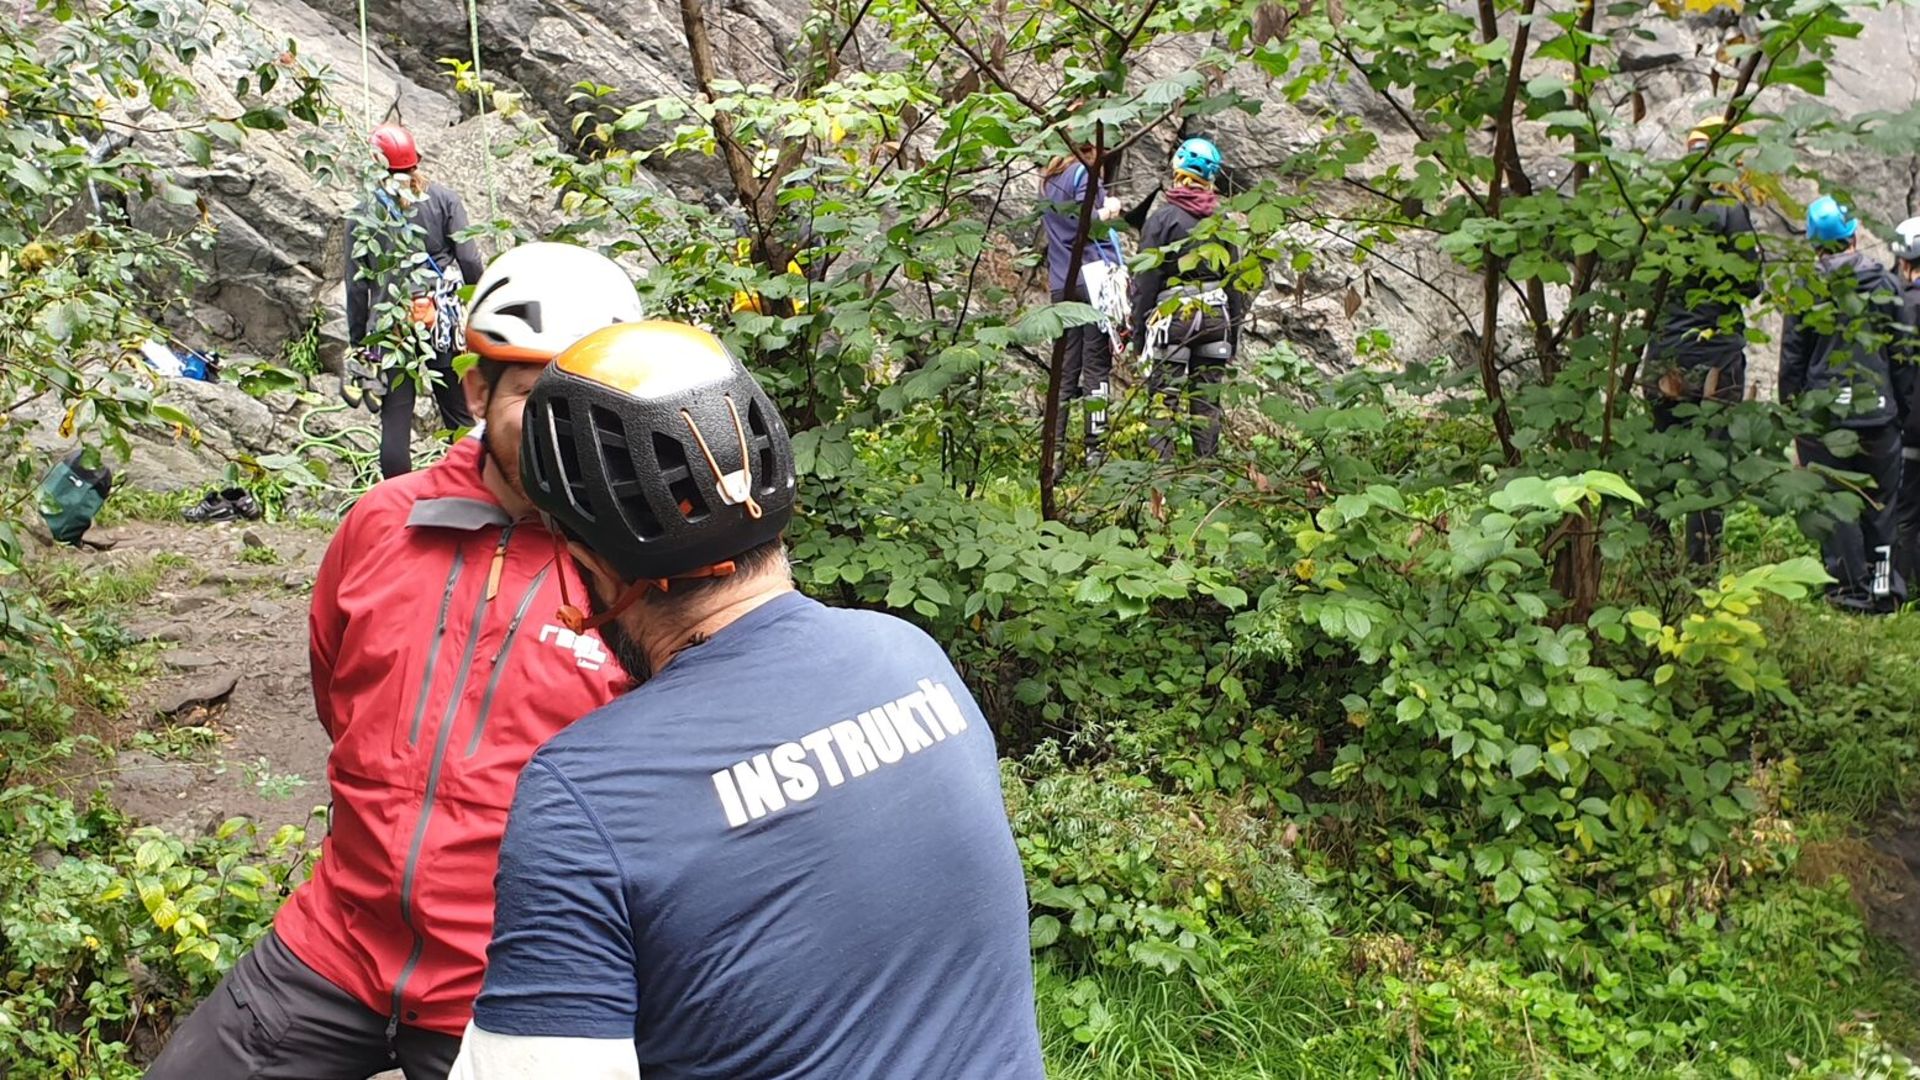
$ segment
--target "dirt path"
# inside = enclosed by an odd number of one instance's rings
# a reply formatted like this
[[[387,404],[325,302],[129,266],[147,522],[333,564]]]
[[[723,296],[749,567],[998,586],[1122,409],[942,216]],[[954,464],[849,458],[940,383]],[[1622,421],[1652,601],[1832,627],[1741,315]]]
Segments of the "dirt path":
[[[1893,816],[1881,825],[1881,832],[1872,839],[1871,847],[1881,858],[1865,888],[1856,887],[1856,894],[1862,897],[1870,926],[1877,935],[1899,945],[1920,973],[1920,808]]]
[[[114,764],[113,801],[131,816],[181,834],[208,829],[233,816],[246,815],[268,828],[301,823],[328,799],[324,771],[330,745],[317,721],[308,683],[307,606],[312,574],[329,537],[314,530],[258,524],[201,525],[134,523],[92,532],[90,538],[114,544],[108,553],[72,556],[135,566],[170,554],[155,593],[127,621],[130,634],[162,644],[156,675],[132,700],[116,740],[123,748]]]

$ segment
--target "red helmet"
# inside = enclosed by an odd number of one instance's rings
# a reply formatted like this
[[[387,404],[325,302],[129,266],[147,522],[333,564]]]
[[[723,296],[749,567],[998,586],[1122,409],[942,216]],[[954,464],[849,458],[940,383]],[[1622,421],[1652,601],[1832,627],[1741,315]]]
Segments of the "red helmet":
[[[402,171],[414,168],[420,162],[420,155],[413,137],[407,129],[397,124],[384,124],[374,130],[372,138],[375,147],[390,171]]]

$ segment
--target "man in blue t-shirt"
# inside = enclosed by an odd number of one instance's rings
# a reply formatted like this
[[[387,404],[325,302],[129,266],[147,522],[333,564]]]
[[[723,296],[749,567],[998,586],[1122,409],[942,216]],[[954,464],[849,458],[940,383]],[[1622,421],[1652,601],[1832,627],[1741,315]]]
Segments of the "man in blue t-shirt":
[[[576,632],[594,626],[640,687],[575,724],[539,751],[522,774],[502,847],[488,973],[452,1080],[753,1078],[1035,1080],[1044,1077],[1035,1019],[1024,881],[1003,807],[995,746],[984,718],[941,649],[918,629],[884,614],[827,608],[794,591],[780,535],[793,510],[795,481],[789,438],[769,398],[715,337],[691,327],[655,322],[604,328],[560,355],[526,402],[522,468],[528,495],[564,536],[592,591],[593,618],[562,611]]]

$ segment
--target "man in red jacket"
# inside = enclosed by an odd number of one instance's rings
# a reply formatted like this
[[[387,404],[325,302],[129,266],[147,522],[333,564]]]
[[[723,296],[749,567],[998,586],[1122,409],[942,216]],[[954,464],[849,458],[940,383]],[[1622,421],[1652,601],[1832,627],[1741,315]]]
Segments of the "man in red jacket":
[[[278,915],[275,927],[180,1027],[147,1074],[149,1080],[359,1080],[397,1065],[410,1080],[445,1080],[481,982],[491,928],[498,850],[518,775],[543,741],[623,691],[627,679],[597,636],[570,632],[552,621],[565,596],[584,593],[571,560],[555,560],[556,543],[532,513],[519,477],[521,410],[535,379],[556,354],[595,328],[642,318],[633,286],[617,264],[570,244],[530,244],[498,258],[477,285],[467,320],[466,345],[481,358],[465,378],[466,394],[484,429],[429,469],[380,482],[347,515],[321,563],[311,604],[311,662],[317,714],[334,743],[327,767],[333,806],[320,862]]]

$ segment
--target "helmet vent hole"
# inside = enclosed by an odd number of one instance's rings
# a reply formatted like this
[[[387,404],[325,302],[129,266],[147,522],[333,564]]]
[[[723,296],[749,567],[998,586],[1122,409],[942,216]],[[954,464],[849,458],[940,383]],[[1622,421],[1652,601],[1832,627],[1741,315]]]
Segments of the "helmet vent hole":
[[[541,304],[537,301],[523,301],[502,306],[496,310],[499,316],[514,318],[524,321],[535,334],[543,331],[542,323]]]
[[[582,473],[580,452],[573,432],[570,404],[563,398],[555,397],[551,402],[552,424],[557,478],[566,489],[567,499],[577,512],[590,521],[595,519],[594,509],[589,493],[590,489]]]
[[[749,403],[747,422],[751,442],[756,449],[754,456],[754,477],[759,480],[761,491],[771,491],[775,486],[775,469],[773,443],[770,426],[767,421],[761,402],[756,400]]]
[[[646,499],[645,488],[638,476],[622,419],[613,410],[594,404],[590,409],[607,489],[620,513],[637,536],[643,540],[655,539],[664,531]]]
[[[700,521],[708,515],[709,509],[689,464],[686,448],[678,440],[656,431],[652,437],[656,460],[659,466],[661,480],[666,483],[670,497],[688,523]]]

